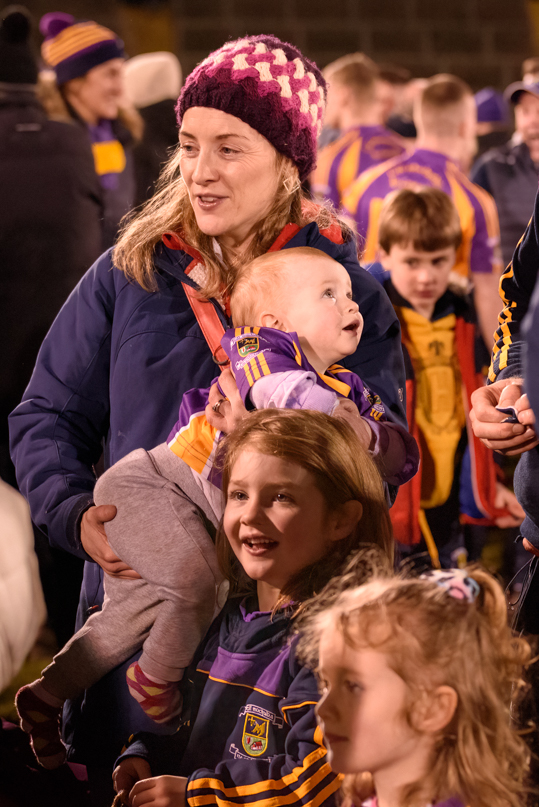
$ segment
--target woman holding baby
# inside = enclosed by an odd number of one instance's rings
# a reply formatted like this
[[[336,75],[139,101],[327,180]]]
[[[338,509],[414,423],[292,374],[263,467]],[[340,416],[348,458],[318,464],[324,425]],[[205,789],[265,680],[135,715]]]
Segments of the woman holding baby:
[[[174,423],[177,403],[189,388],[209,386],[218,372],[218,334],[231,325],[226,302],[238,268],[267,251],[310,245],[342,263],[350,275],[353,293],[365,322],[359,349],[343,363],[377,394],[396,421],[403,422],[403,371],[398,322],[380,284],[359,267],[355,242],[347,229],[330,212],[307,201],[300,186],[316,163],[316,140],[322,122],[326,92],[321,72],[294,47],[269,36],[258,36],[227,43],[198,66],[188,78],[177,105],[181,145],[164,170],[158,192],[125,227],[116,247],[95,262],[67,301],[46,338],[24,399],[11,416],[12,451],[21,490],[30,503],[34,522],[47,534],[51,543],[87,560],[79,610],[79,628],[102,601],[102,572],[122,577],[137,577],[108,547],[103,524],[115,516],[113,506],[93,506],[94,468],[103,451],[106,468],[137,448],[150,449],[165,440]],[[86,692],[83,702],[72,702],[64,714],[65,736],[72,758],[85,762],[94,781],[109,784],[111,764],[130,732],[156,729],[127,693],[125,673],[131,659]],[[228,400],[214,387],[208,408],[208,419],[227,432],[243,412],[232,376],[223,373],[220,384]]]

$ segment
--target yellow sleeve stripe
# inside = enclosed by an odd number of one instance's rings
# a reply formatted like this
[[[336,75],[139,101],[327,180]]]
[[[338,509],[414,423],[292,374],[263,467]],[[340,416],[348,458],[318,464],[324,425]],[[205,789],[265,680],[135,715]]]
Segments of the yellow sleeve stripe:
[[[246,363],[243,368],[248,382],[250,387],[252,387],[254,383],[253,377],[250,371],[249,364],[250,363]]]
[[[323,743],[322,730],[317,726],[313,739],[318,747],[305,757],[301,766],[297,766],[288,774],[277,780],[266,780],[250,785],[241,785],[237,787],[226,788],[220,779],[210,778],[203,778],[189,782],[188,791],[198,789],[209,788],[221,792],[224,797],[254,796],[259,795],[267,791],[280,791],[294,784],[304,772],[324,758],[327,753]],[[318,768],[312,776],[304,781],[298,789],[284,797],[279,797],[278,801],[273,799],[264,800],[264,805],[276,804],[283,805],[293,803],[306,794],[328,775],[332,773],[329,764],[326,762]],[[207,796],[189,798],[190,804],[195,805],[207,804]],[[220,804],[232,807],[235,802],[229,802],[213,794],[212,798]],[[241,807],[247,807],[251,802],[243,801]],[[261,803],[254,801],[252,805]]]
[[[359,173],[359,167],[363,142],[362,138],[358,137],[347,149],[343,156],[341,163],[338,170],[337,181],[337,189],[340,198],[357,177]]]
[[[320,377],[324,382],[328,386],[344,396],[344,397],[348,397],[351,391],[351,387],[347,384],[339,380],[324,374],[319,374]]]
[[[295,709],[303,708],[303,707],[311,705],[317,705],[318,701],[305,701],[303,702],[298,704],[294,704],[287,706],[283,706],[281,710],[283,713],[288,710]]]
[[[300,367],[302,363],[302,359],[301,354],[298,347],[294,341],[293,344],[295,352],[295,359],[297,363]]]
[[[497,211],[494,201],[488,192],[476,185],[465,175],[459,172],[459,179],[461,183],[474,197],[482,209],[485,217],[487,228],[488,237],[495,237],[499,236],[499,223]]]
[[[204,674],[208,675],[208,679],[216,682],[225,684],[231,686],[243,687],[248,689],[252,691],[255,691],[266,696],[274,698],[281,698],[282,696],[277,694],[268,692],[256,687],[251,686],[247,684],[229,681],[224,679],[220,679],[213,676],[206,670],[197,668],[197,672],[200,672]]]
[[[260,367],[263,375],[270,375],[271,373],[264,354],[260,354],[258,358]]]
[[[458,212],[459,216],[462,233],[462,243],[458,250],[459,260],[457,266],[458,273],[464,276],[469,276],[471,272],[470,262],[473,239],[476,233],[475,220],[475,210],[467,195],[457,179],[448,172],[447,178],[451,191],[451,195]]]
[[[200,413],[192,416],[187,426],[175,436],[168,444],[173,453],[182,459],[194,470],[198,473],[202,473],[212,453],[218,431],[209,424],[205,417],[205,413]]]

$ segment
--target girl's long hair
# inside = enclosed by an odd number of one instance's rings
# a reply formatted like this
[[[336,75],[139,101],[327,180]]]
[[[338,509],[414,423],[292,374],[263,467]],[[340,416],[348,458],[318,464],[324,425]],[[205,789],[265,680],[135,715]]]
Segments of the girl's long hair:
[[[431,580],[378,577],[363,585],[346,589],[347,581],[343,577],[340,594],[335,583],[323,592],[310,613],[308,609],[299,628],[302,632],[298,654],[309,666],[316,668],[321,635],[325,630],[340,631],[348,645],[356,649],[371,648],[387,653],[389,666],[403,679],[409,690],[403,719],[415,730],[414,710],[421,698],[441,685],[451,686],[458,695],[458,705],[452,721],[437,737],[428,769],[423,778],[404,787],[399,807],[416,807],[454,797],[473,807],[523,807],[529,752],[514,723],[514,711],[524,688],[522,672],[532,653],[526,639],[515,637],[507,625],[507,607],[502,589],[491,575],[477,567],[470,567],[467,574],[479,584],[480,592],[473,604],[455,598]],[[369,772],[345,776],[343,787],[348,802],[359,803],[374,793],[373,781]]]
[[[328,512],[333,512],[352,499],[362,503],[363,513],[361,519],[350,535],[334,544],[326,555],[291,578],[283,589],[276,609],[287,603],[294,603],[296,613],[300,612],[302,603],[316,594],[336,575],[341,572],[350,554],[356,552],[360,546],[373,544],[380,548],[381,554],[389,563],[392,556],[392,529],[383,484],[375,464],[348,424],[337,418],[313,411],[267,409],[251,413],[224,441],[217,462],[221,464],[223,473],[223,490],[226,496],[232,468],[241,452],[246,450],[277,457],[299,465],[313,475],[316,486],[323,495]],[[222,571],[231,584],[231,594],[245,594],[255,590],[255,584],[244,572],[221,528],[218,534],[216,545],[218,558]]]
[[[155,269],[153,260],[155,248],[167,230],[178,234],[202,256],[208,277],[200,292],[205,298],[218,297],[231,288],[237,266],[237,261],[223,250],[224,264],[215,253],[212,237],[203,233],[198,226],[188,192],[180,171],[180,145],[161,171],[155,194],[138,210],[126,217],[113,254],[115,265],[129,277],[148,291],[156,291]],[[278,189],[270,211],[257,225],[247,249],[241,254],[241,265],[246,264],[269,249],[287,223],[302,226],[315,221],[322,230],[335,223],[334,213],[328,208],[316,205],[308,200],[301,187],[297,167],[286,157],[275,151]],[[351,232],[344,223],[339,222],[345,239],[351,238]]]

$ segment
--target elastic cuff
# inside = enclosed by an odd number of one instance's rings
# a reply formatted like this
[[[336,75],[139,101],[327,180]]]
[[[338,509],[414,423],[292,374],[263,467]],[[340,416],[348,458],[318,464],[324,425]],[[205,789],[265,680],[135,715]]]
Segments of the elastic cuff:
[[[80,537],[81,520],[83,515],[94,504],[92,492],[76,496],[75,502],[68,516],[66,524],[66,536],[70,546],[78,555],[84,557],[87,561],[94,561],[84,550]]]

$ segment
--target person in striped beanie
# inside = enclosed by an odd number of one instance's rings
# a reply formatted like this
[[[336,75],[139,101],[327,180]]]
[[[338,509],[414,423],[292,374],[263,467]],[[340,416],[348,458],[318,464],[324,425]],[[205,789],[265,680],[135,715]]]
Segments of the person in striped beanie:
[[[93,21],[78,21],[71,15],[59,12],[52,12],[43,16],[40,22],[40,30],[43,35],[42,54],[45,63],[54,72],[57,86],[70,116],[86,127],[90,137],[95,166],[101,184],[104,202],[103,249],[111,247],[115,240],[120,219],[131,209],[134,202],[135,181],[130,147],[133,142],[133,132],[119,122],[124,92],[123,70],[125,58],[123,43],[113,31]]]

